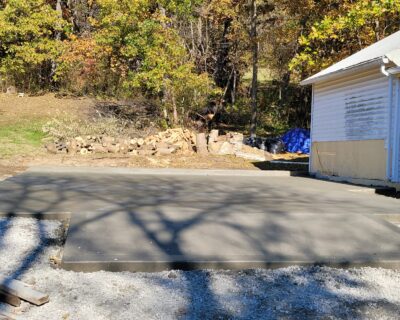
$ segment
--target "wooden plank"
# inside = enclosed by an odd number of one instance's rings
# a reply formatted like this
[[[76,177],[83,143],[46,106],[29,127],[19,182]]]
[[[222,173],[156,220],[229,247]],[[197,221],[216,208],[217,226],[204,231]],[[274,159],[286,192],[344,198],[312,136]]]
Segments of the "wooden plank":
[[[17,280],[10,280],[6,277],[0,275],[0,289],[12,295],[14,295],[24,300],[36,305],[41,305],[49,301],[49,297],[48,295],[35,290],[31,288],[22,282]]]
[[[0,289],[0,301],[6,303],[7,303],[15,307],[19,307],[21,303],[21,299],[17,296],[4,291]]]

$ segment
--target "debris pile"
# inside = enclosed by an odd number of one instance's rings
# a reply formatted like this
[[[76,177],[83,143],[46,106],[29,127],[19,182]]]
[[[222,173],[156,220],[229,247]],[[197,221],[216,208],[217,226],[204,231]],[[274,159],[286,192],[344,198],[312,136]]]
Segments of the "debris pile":
[[[291,153],[304,154],[309,154],[310,152],[311,141],[310,136],[310,130],[306,129],[297,128],[287,131],[283,136],[271,138],[260,137],[254,138],[248,138],[245,140],[245,144],[263,150],[267,151],[272,154],[279,154],[287,152]]]
[[[250,137],[245,140],[245,144],[268,152],[272,154],[277,154],[284,153],[285,151],[285,145],[283,141],[279,138],[266,138],[260,137],[254,138]]]
[[[63,153],[76,154],[78,153],[83,155],[93,153],[109,153],[118,154],[141,155],[153,155],[158,154],[162,155],[180,152],[184,153],[193,152],[195,144],[195,134],[187,129],[178,128],[176,129],[169,129],[160,133],[143,138],[121,138],[105,136],[96,136],[76,137],[67,141],[58,141],[51,143],[45,145],[48,152],[53,153]]]
[[[208,140],[208,149],[211,154],[226,155],[234,155],[243,158],[256,161],[262,161],[271,160],[272,156],[269,152],[253,147],[244,144],[245,140],[243,134],[235,132],[230,132],[225,135],[218,136],[218,130],[212,130],[209,135]]]
[[[120,138],[105,136],[96,136],[76,137],[67,141],[58,141],[45,145],[47,151],[54,154],[59,153],[79,154],[83,155],[97,153],[102,154],[106,153],[148,156],[156,155],[185,154],[196,152],[201,155],[233,155],[251,160],[260,161],[272,160],[272,155],[265,151],[244,144],[244,138],[243,134],[235,132],[229,132],[224,135],[219,135],[219,130],[213,130],[207,135],[204,133],[196,133],[187,129],[177,128],[168,130],[143,138]]]

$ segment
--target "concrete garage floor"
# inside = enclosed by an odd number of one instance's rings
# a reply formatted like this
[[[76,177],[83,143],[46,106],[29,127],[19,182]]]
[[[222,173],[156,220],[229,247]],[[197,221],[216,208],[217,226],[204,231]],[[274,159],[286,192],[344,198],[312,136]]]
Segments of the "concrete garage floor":
[[[376,266],[400,268],[400,229],[381,219],[379,215],[400,215],[399,200],[376,195],[368,188],[298,177],[276,176],[272,173],[256,171],[149,170],[99,168],[35,168],[0,183],[0,212],[51,218],[57,218],[70,214],[71,220],[62,264],[65,269],[80,271],[108,270],[113,271],[155,271],[179,268],[233,268],[280,267],[290,265],[306,265],[320,263],[332,266]]]

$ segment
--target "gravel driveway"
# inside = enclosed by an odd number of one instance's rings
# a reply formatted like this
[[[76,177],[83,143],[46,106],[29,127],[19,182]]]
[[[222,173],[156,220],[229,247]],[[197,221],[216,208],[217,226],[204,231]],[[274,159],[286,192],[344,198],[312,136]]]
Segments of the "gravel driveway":
[[[26,303],[13,310],[22,319],[95,319],[287,319],[398,319],[400,312],[400,271],[368,268],[344,270],[320,267],[307,268],[295,267],[272,270],[214,271],[206,270],[188,272],[176,271],[167,271],[159,273],[110,273],[106,272],[84,273],[76,273],[50,268],[49,258],[60,249],[58,238],[60,233],[61,223],[57,221],[42,221],[24,218],[0,218],[0,272],[14,276],[50,295],[50,302],[40,307],[32,306]]]

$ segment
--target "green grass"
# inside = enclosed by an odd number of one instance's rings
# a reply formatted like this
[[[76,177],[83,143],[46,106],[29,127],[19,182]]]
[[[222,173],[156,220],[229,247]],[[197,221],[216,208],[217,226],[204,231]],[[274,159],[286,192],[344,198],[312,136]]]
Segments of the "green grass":
[[[12,124],[0,125],[0,158],[5,157],[19,155],[29,155],[37,153],[41,151],[43,142],[42,141],[45,135],[42,131],[43,121],[33,120],[28,122],[21,122]]]

